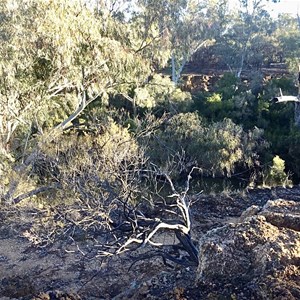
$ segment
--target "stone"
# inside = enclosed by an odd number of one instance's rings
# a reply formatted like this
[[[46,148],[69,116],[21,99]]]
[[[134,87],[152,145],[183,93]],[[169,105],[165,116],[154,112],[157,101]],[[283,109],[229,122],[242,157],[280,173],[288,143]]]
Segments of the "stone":
[[[273,201],[268,201],[263,207],[250,209],[235,223],[230,223],[208,231],[199,241],[199,266],[197,272],[197,285],[208,285],[214,286],[214,295],[224,296],[230,298],[233,294],[237,295],[237,299],[300,299],[300,245],[299,218],[300,203],[280,199]],[[255,213],[248,214],[250,210]]]
[[[268,201],[264,206],[260,214],[261,215],[265,216],[266,220],[270,223],[278,227],[287,228],[294,229],[292,230],[300,231],[300,207],[299,202],[293,201],[289,201],[281,199],[279,199],[272,201]]]

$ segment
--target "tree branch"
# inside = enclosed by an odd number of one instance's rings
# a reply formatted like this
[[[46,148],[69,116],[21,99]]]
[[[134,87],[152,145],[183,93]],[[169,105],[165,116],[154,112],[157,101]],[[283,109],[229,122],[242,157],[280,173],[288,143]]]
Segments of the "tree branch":
[[[13,203],[16,204],[20,203],[23,200],[32,196],[34,196],[40,193],[53,189],[57,189],[61,188],[61,184],[59,183],[55,183],[47,186],[43,186],[36,189],[30,191],[26,193],[22,194],[17,197],[13,199]]]

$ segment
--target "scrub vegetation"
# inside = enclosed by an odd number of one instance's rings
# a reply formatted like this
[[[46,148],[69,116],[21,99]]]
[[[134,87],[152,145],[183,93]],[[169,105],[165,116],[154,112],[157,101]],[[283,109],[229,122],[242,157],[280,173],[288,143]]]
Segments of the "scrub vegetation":
[[[156,252],[164,261],[189,266],[198,264],[198,252],[191,238],[190,207],[193,203],[188,194],[192,178],[240,178],[251,186],[288,186],[300,181],[300,128],[296,121],[300,103],[294,102],[275,103],[272,99],[280,94],[297,96],[300,30],[297,18],[282,14],[274,20],[264,8],[265,1],[239,1],[238,9],[230,10],[228,0],[175,1],[141,0],[134,1],[2,0],[0,6],[0,197],[2,208],[32,209],[36,212],[32,225],[24,234],[35,246],[48,246],[62,236],[98,235],[98,255],[108,257],[147,245],[154,248],[162,245],[160,232],[167,231],[173,233],[186,255],[183,259],[160,250]]]

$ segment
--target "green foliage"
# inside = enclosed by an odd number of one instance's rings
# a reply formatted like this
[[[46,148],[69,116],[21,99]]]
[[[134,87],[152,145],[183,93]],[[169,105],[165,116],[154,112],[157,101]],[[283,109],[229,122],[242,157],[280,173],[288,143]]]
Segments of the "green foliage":
[[[230,176],[235,170],[237,166],[252,167],[258,159],[258,153],[265,149],[267,145],[262,139],[263,131],[255,127],[252,131],[245,132],[241,126],[235,124],[229,119],[225,119],[221,122],[214,123],[207,128],[203,139],[205,142],[203,146],[204,154],[200,154],[204,162],[209,160],[213,174],[223,174]]]
[[[281,16],[278,21],[271,19],[258,0],[251,9],[244,0],[240,0],[241,8],[237,11],[229,11],[226,0],[200,1],[186,0],[174,1],[138,0],[135,7],[131,1],[97,1],[97,10],[79,0],[25,0],[1,0],[0,5],[0,185],[0,203],[11,204],[21,195],[35,205],[35,199],[45,210],[45,217],[40,223],[44,229],[44,237],[47,241],[58,232],[65,234],[78,227],[84,231],[90,229],[111,230],[113,224],[130,225],[128,221],[140,206],[153,205],[153,189],[157,187],[157,169],[178,179],[196,166],[208,177],[230,177],[236,173],[252,171],[256,174],[273,159],[273,163],[262,175],[264,184],[269,186],[290,185],[290,170],[297,181],[300,177],[300,130],[294,126],[294,103],[273,104],[270,100],[282,89],[284,94],[296,95],[295,78],[274,75],[273,79],[264,78],[260,69],[275,61],[288,63],[289,67],[295,67],[295,59],[299,57],[299,30],[296,19]],[[191,63],[196,72],[211,67],[220,67],[217,84],[207,84],[206,91],[193,96],[176,85],[183,66],[196,50],[200,50]],[[167,75],[163,76],[158,70],[170,63],[172,57],[174,83]],[[201,68],[194,67],[198,56],[203,60]],[[125,3],[130,12],[118,10]],[[67,120],[67,127],[56,126]],[[127,216],[121,221],[120,212]],[[144,217],[139,212],[134,218]]]
[[[290,102],[284,103],[272,103],[269,99],[279,94],[279,89],[280,87],[285,95],[295,95],[297,91],[292,78],[286,77],[271,80],[268,85],[266,85],[263,92],[258,99],[258,116],[257,125],[265,129],[265,135],[271,146],[269,153],[265,153],[265,162],[269,162],[275,153],[285,160],[287,168],[293,174],[295,179],[299,178],[298,157],[298,151],[295,145],[299,129],[294,127],[294,103]]]
[[[223,75],[218,81],[216,85],[216,91],[222,95],[222,99],[226,101],[227,100],[229,100],[234,96],[237,89],[238,83],[238,79],[234,74],[230,73],[224,73]]]
[[[143,153],[127,129],[121,127],[108,117],[105,122],[94,126],[102,129],[92,135],[61,135],[49,144],[46,142],[42,144],[40,158],[36,161],[32,170],[31,176],[44,180],[50,181],[57,181],[62,184],[63,190],[59,193],[67,195],[74,199],[78,196],[83,202],[86,195],[94,195],[94,204],[101,200],[101,195],[105,194],[109,187],[118,195],[130,192],[130,199],[134,200],[136,195],[133,190],[129,191],[125,191],[126,187],[139,179],[140,168],[144,161]],[[72,200],[64,196],[67,202]]]
[[[209,97],[207,98],[207,102],[214,105],[219,106],[221,104],[222,98],[220,94],[217,94],[215,93],[213,94]]]
[[[285,161],[282,159],[277,155],[273,157],[273,163],[272,165],[267,172],[264,178],[264,185],[272,187],[275,186],[284,186],[291,185],[291,181],[289,179],[289,175],[286,174],[285,169]]]
[[[259,3],[253,11],[247,10],[244,1],[239,12],[228,11],[225,0],[203,1],[199,4],[195,1],[137,1],[137,7],[131,7],[131,14],[118,11],[107,2],[99,3],[98,11],[77,1],[2,0],[0,4],[1,13],[0,38],[0,177],[16,178],[17,174],[12,170],[15,164],[22,165],[28,156],[34,152],[41,154],[29,171],[25,168],[21,177],[30,187],[57,180],[71,185],[71,179],[66,175],[79,173],[108,182],[112,187],[117,180],[125,182],[118,172],[126,167],[144,160],[142,148],[147,152],[152,162],[166,169],[170,168],[179,173],[194,165],[201,167],[207,174],[230,176],[238,168],[244,168],[267,161],[275,152],[286,161],[286,167],[299,177],[299,138],[298,129],[293,127],[293,104],[273,104],[269,101],[282,89],[285,94],[297,94],[294,80],[289,78],[276,78],[266,83],[260,72],[260,68],[275,60],[291,62],[299,55],[296,40],[299,35],[296,20],[284,16],[277,22],[271,19]],[[152,73],[167,64],[172,56],[177,60],[176,71],[196,49],[203,49],[211,56],[204,62],[213,61],[228,70],[209,91],[194,96],[193,108],[191,94],[178,88],[168,77]],[[62,137],[53,128],[68,118],[79,107],[84,106],[84,99],[88,102],[94,99],[72,123]],[[240,72],[246,68],[252,69],[245,81]],[[89,173],[95,161],[99,164],[97,173]],[[270,150],[262,153],[268,143],[263,140],[266,136],[271,146]],[[160,117],[170,118],[161,127]],[[110,169],[118,176],[108,175]],[[98,153],[96,158],[90,153]]]
[[[170,112],[185,111],[190,107],[192,100],[190,93],[182,91],[180,88],[176,87],[169,77],[164,77],[160,75],[155,74],[151,80],[146,84],[142,87],[135,89],[135,101],[137,106],[149,108],[155,108],[154,112],[155,111],[166,111]]]
[[[232,99],[226,100],[222,98],[222,93],[216,93],[202,92],[204,93],[199,93],[193,97],[193,109],[199,112],[200,115],[205,118],[209,121],[221,121],[225,117],[230,115],[228,115],[233,109],[233,103]]]
[[[30,0],[25,2],[18,0],[13,2],[5,0],[0,3],[1,11],[5,21],[0,24],[1,39],[0,48],[0,103],[1,114],[5,115],[5,120],[1,120],[1,139],[10,141],[12,131],[22,135],[17,137],[23,139],[32,126],[33,121],[40,131],[51,128],[64,120],[79,104],[84,89],[90,99],[96,95],[105,98],[109,93],[126,92],[139,82],[144,80],[150,73],[149,62],[131,48],[130,42],[124,38],[130,28],[109,16],[96,15],[91,9],[81,5],[80,1],[44,1]]]
[[[258,151],[262,151],[267,145],[261,140],[263,132],[257,128],[252,131],[244,132],[242,127],[233,123],[230,119],[210,124],[206,124],[196,113],[181,113],[171,118],[164,129],[159,130],[153,138],[148,149],[150,157],[156,164],[172,169],[176,165],[174,171],[176,173],[186,171],[190,166],[195,165],[201,168],[206,174],[215,175],[224,175],[229,176],[233,173],[237,166],[252,166],[258,158]]]
[[[206,101],[207,103],[207,113],[212,120],[214,120],[218,119],[224,108],[224,102],[222,102],[222,99],[221,94],[213,93],[211,96],[207,97]]]
[[[221,121],[225,118],[229,118],[238,124],[243,124],[244,127],[249,129],[256,125],[258,105],[258,101],[257,98],[259,94],[257,89],[262,87],[260,85],[261,81],[257,84],[255,75],[252,79],[249,88],[248,83],[240,82],[234,74],[230,73],[225,73],[218,81],[212,92],[194,96],[194,109],[197,109],[201,115],[212,121]]]
[[[298,72],[299,45],[300,35],[299,24],[297,18],[290,16],[287,14],[281,14],[278,21],[279,25],[275,33],[279,42],[281,50],[284,55],[286,61],[289,66],[294,72]]]
[[[286,164],[288,170],[293,173],[295,181],[299,181],[300,177],[300,146],[299,148],[300,142],[300,131],[298,127],[292,127],[287,139],[287,148],[288,148],[286,156],[287,157]]]

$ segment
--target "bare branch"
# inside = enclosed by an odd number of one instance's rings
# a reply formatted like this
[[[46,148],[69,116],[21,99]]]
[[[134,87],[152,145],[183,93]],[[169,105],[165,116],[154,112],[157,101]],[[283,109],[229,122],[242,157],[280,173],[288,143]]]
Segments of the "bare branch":
[[[17,197],[13,199],[13,203],[16,204],[20,203],[23,200],[41,193],[52,189],[56,189],[61,188],[61,184],[60,183],[57,183],[46,186],[43,186],[36,189],[30,191],[26,193],[22,194]]]

